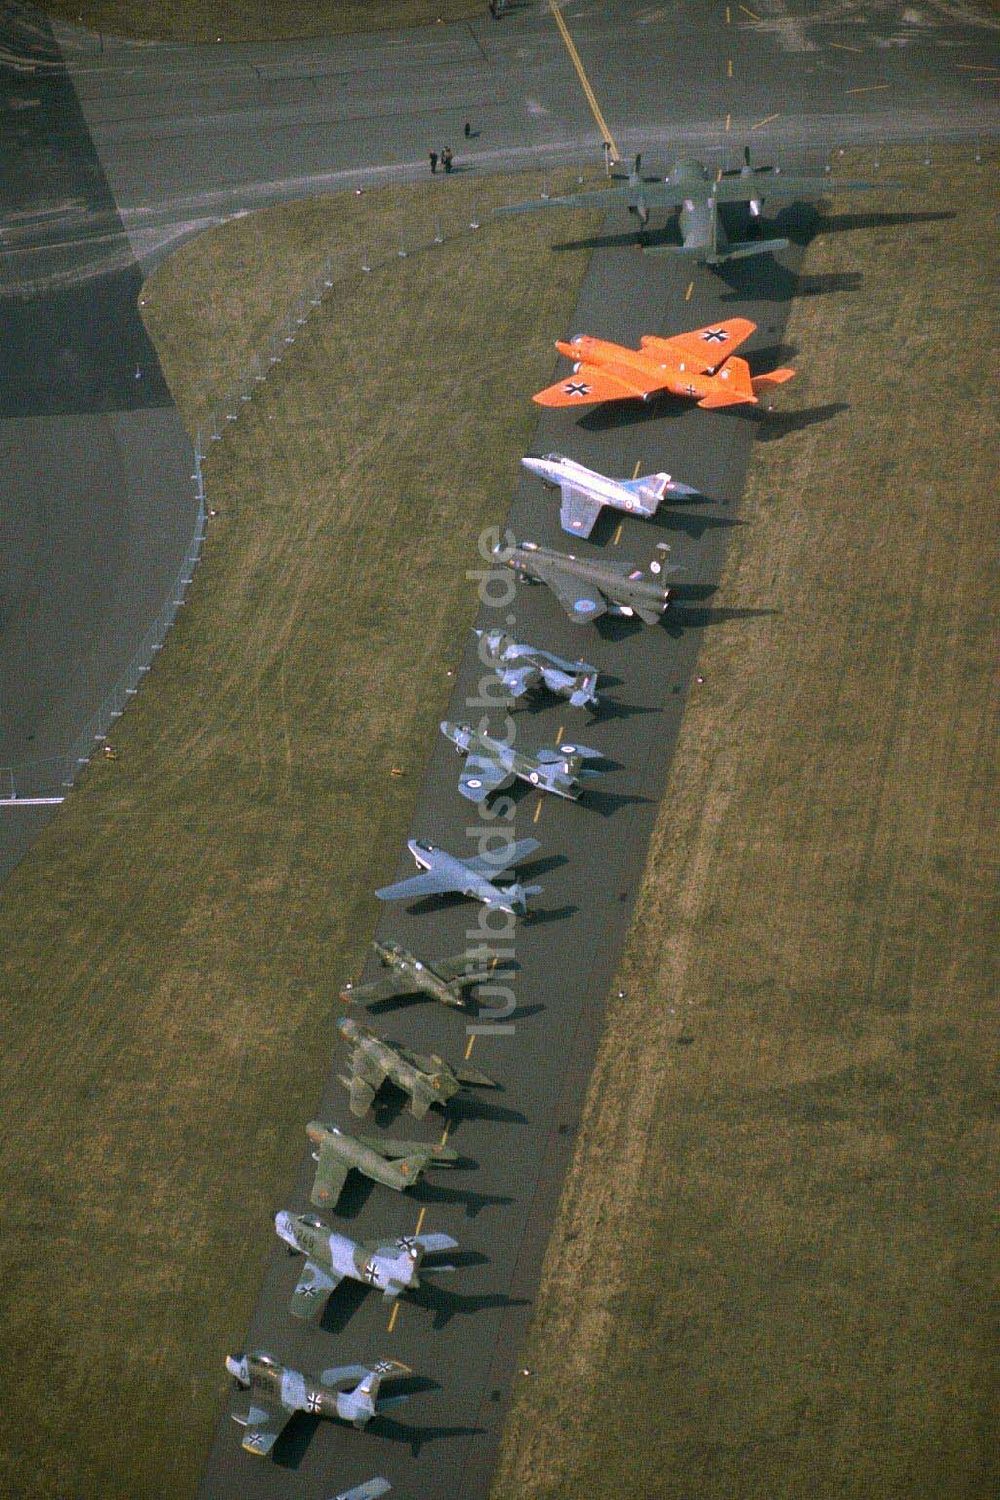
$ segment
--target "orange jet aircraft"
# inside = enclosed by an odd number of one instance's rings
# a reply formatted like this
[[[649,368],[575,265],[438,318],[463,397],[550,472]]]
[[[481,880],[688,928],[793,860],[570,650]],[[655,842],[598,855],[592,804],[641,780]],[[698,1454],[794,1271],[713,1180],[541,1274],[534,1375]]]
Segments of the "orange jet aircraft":
[[[556,348],[574,362],[572,374],[533,396],[534,402],[551,407],[584,405],[631,398],[649,401],[660,392],[696,399],[699,407],[714,408],[757,402],[759,394],[785,382],[796,373],[785,367],[753,377],[745,359],[732,357],[733,351],[756,330],[756,324],[741,317],[670,337],[643,336],[637,350],[581,334],[569,342],[557,341]]]

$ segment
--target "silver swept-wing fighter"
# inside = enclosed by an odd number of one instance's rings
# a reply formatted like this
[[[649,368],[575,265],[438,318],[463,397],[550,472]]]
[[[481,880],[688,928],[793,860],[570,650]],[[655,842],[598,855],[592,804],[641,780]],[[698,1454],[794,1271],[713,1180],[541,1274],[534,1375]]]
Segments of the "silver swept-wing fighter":
[[[456,893],[517,916],[526,914],[528,897],[541,893],[541,886],[524,886],[517,882],[504,886],[496,884],[498,878],[540,847],[538,839],[527,838],[464,860],[425,840],[408,839],[408,847],[421,873],[377,890],[375,894],[379,899],[412,901],[435,895]]]
[[[522,465],[550,487],[559,488],[561,495],[560,521],[563,530],[571,534],[588,537],[605,506],[646,519],[654,517],[661,502],[670,498],[682,500],[698,494],[696,489],[675,480],[665,471],[628,480],[609,478],[559,454],[551,453],[538,458],[529,456],[522,457]]]
[[[596,668],[583,661],[572,661],[528,643],[519,643],[510,635],[498,628],[487,631],[477,630],[480,660],[491,668],[513,698],[521,698],[536,688],[543,687],[553,694],[566,698],[571,706],[598,709],[599,703],[596,688],[598,673]]]
[[[227,1356],[224,1364],[240,1390],[249,1392],[247,1403],[231,1413],[234,1421],[245,1429],[242,1445],[245,1451],[262,1457],[270,1453],[286,1424],[298,1410],[316,1415],[337,1418],[362,1430],[377,1415],[407,1397],[380,1398],[380,1386],[385,1379],[411,1374],[410,1368],[395,1360],[383,1360],[374,1365],[355,1365],[328,1369],[314,1376],[283,1366],[264,1350]]]
[[[420,1270],[425,1257],[458,1248],[457,1241],[443,1233],[384,1236],[371,1240],[357,1241],[336,1232],[315,1215],[298,1215],[282,1209],[275,1215],[275,1230],[292,1254],[303,1254],[306,1258],[302,1273],[292,1295],[290,1309],[293,1316],[302,1319],[314,1319],[321,1313],[331,1293],[347,1278],[378,1289],[386,1299],[393,1299],[404,1291],[420,1287]],[[452,1272],[454,1266],[437,1264],[427,1269],[437,1272]]]

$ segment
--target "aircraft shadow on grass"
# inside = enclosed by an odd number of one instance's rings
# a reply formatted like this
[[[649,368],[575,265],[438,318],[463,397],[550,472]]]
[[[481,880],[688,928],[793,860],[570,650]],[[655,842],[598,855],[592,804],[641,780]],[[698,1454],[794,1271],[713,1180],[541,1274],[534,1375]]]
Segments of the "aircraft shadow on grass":
[[[768,412],[759,407],[740,412],[743,419],[756,423],[758,427],[757,440],[761,442],[779,441],[790,434],[832,419],[850,409],[849,404],[844,402],[832,402],[796,410]]]
[[[669,635],[678,636],[688,629],[701,629],[735,620],[741,620],[781,615],[782,610],[771,608],[708,607],[698,608],[682,606],[672,610],[664,619],[664,628]]]

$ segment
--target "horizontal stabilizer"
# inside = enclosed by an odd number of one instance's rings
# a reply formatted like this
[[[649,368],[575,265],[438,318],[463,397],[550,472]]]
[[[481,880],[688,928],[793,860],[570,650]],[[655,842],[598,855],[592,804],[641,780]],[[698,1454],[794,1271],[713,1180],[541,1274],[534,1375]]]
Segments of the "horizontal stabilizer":
[[[458,1153],[453,1148],[421,1141],[394,1139],[377,1135],[371,1136],[359,1134],[356,1138],[360,1144],[373,1150],[387,1159],[402,1158],[418,1154],[431,1157],[436,1161],[458,1161]]]
[[[486,1074],[467,1063],[463,1063],[454,1070],[460,1082],[466,1084],[492,1088],[498,1087],[497,1083]]]
[[[725,249],[706,256],[706,263],[711,265],[724,263],[733,260],[748,258],[758,255],[778,252],[788,248],[789,242],[787,238],[772,238],[774,239],[739,242],[728,245]]]
[[[790,368],[781,368],[752,378],[752,386],[755,393],[775,388],[793,378],[796,372]]]

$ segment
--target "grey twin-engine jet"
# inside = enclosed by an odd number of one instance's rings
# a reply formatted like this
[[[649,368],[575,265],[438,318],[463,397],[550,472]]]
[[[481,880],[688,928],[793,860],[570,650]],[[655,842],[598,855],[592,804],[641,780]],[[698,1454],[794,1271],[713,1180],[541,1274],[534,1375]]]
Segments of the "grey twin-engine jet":
[[[264,1350],[227,1356],[225,1366],[240,1389],[249,1391],[249,1404],[231,1413],[234,1421],[245,1428],[242,1449],[260,1456],[268,1455],[285,1426],[297,1410],[339,1419],[361,1429],[384,1410],[408,1398],[404,1397],[380,1398],[380,1385],[386,1379],[411,1374],[410,1368],[395,1360],[383,1360],[372,1366],[360,1365],[331,1368],[314,1377],[280,1364]]]
[[[291,1298],[290,1309],[293,1316],[302,1319],[315,1318],[321,1313],[330,1295],[346,1277],[382,1291],[384,1298],[393,1299],[405,1290],[420,1287],[419,1269],[425,1256],[458,1248],[457,1241],[448,1235],[435,1233],[396,1236],[359,1242],[336,1232],[315,1215],[297,1215],[283,1209],[275,1215],[275,1231],[288,1247],[289,1254],[300,1254],[306,1257],[302,1273]],[[449,1265],[435,1265],[434,1271],[445,1272],[455,1269]]]
[[[466,953],[443,959],[421,960],[396,941],[382,943],[375,939],[372,945],[383,967],[390,972],[370,982],[357,985],[347,982],[339,997],[346,1003],[368,1003],[399,996],[425,994],[443,1004],[459,1008],[465,1008],[465,989],[487,981],[491,976],[491,966],[485,962],[482,954]]]
[[[563,531],[588,538],[604,506],[646,519],[654,517],[661,502],[666,498],[686,499],[699,493],[696,489],[672,479],[669,474],[662,472],[629,480],[609,478],[559,454],[551,453],[540,458],[525,456],[521,463],[549,487],[561,489],[560,521]]]
[[[516,916],[526,914],[528,897],[541,893],[541,887],[536,885],[523,886],[516,881],[506,887],[495,884],[498,878],[540,847],[538,839],[527,838],[467,859],[462,859],[427,841],[408,839],[408,847],[421,873],[375,891],[376,896],[383,900],[414,900],[437,894],[457,893]]]
[[[730,243],[719,213],[720,205],[746,204],[753,219],[760,219],[765,200],[797,201],[821,198],[834,192],[866,190],[899,185],[887,182],[839,180],[825,174],[796,174],[776,168],[753,168],[748,147],[744,149],[744,165],[736,172],[714,172],[699,160],[678,160],[665,178],[641,176],[641,155],[635,157],[632,170],[619,187],[535,200],[496,209],[497,213],[515,213],[550,207],[609,207],[623,203],[645,229],[652,209],[679,210],[680,245],[654,245],[651,251],[689,256],[711,265],[785,249],[789,245],[786,237]]]
[[[582,745],[564,744],[556,748],[520,749],[467,725],[443,721],[440,726],[442,734],[466,757],[459,783],[460,794],[476,804],[481,803],[490,795],[519,779],[537,788],[568,799],[578,799],[584,789],[584,778],[596,777],[601,773],[582,767],[585,760],[602,758],[602,752]]]
[[[664,565],[661,555],[670,549],[664,544],[658,544],[655,555],[644,571],[631,563],[579,557],[559,552],[530,541],[515,542],[508,545],[500,543],[492,550],[498,561],[512,568],[523,581],[546,583],[574,623],[588,623],[607,613],[628,617],[637,616],[647,624],[654,624],[669,606],[670,590],[661,582]]]
[[[538,687],[544,687],[554,694],[567,698],[571,706],[597,709],[599,701],[595,690],[598,676],[597,669],[586,662],[569,660],[530,644],[516,642],[512,636],[499,629],[475,632],[480,640],[479,655],[485,665],[489,665],[512,697],[519,698]]]

